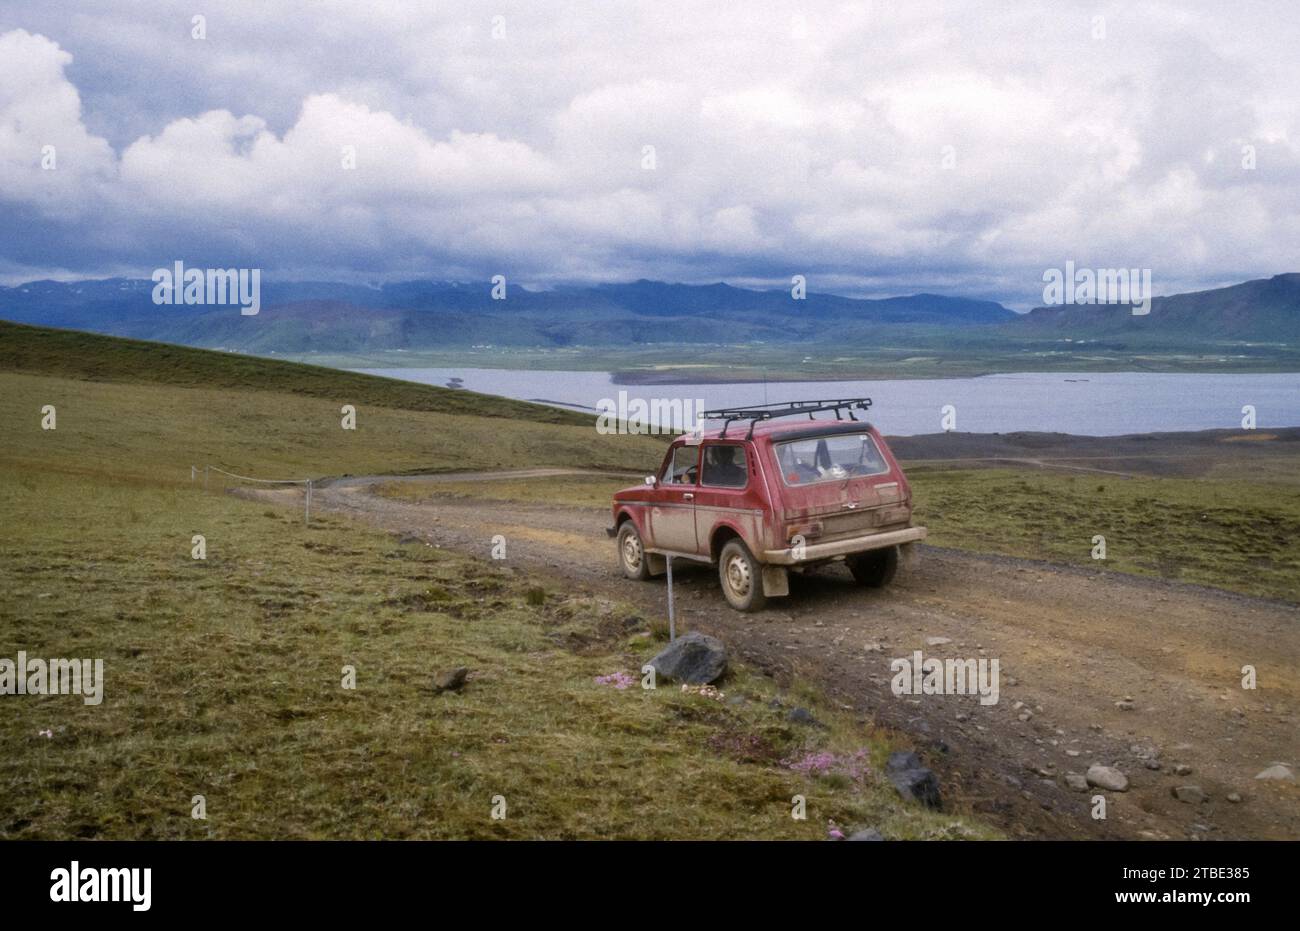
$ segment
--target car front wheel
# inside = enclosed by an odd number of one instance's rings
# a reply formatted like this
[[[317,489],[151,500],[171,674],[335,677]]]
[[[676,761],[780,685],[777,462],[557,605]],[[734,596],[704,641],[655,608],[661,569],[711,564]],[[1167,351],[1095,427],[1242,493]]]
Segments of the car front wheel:
[[[898,558],[898,546],[892,546],[884,549],[855,554],[847,557],[846,562],[854,578],[860,585],[876,588],[884,587],[892,581],[897,570]]]
[[[761,610],[766,604],[766,597],[763,592],[761,567],[743,543],[736,538],[724,544],[719,561],[719,575],[723,594],[730,605],[739,611],[750,612]]]
[[[621,525],[616,539],[621,567],[624,575],[628,578],[640,581],[648,580],[651,576],[649,563],[641,537],[632,521],[628,520]]]

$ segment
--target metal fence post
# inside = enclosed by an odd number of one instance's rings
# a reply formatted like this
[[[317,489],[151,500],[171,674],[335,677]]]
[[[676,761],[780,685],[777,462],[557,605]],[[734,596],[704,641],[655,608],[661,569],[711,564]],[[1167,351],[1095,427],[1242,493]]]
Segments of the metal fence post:
[[[308,480],[306,486],[305,509],[305,516],[304,520],[305,524],[309,524],[311,500],[312,496],[313,484],[311,480]]]
[[[672,556],[666,556],[667,572],[668,613],[670,632],[670,642],[676,640],[675,633],[674,590],[673,581]]]

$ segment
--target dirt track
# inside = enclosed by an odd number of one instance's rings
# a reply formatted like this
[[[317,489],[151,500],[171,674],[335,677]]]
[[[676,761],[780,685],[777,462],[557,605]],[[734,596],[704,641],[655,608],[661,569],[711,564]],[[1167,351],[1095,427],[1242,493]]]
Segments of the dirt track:
[[[713,569],[680,565],[678,614],[687,627],[720,636],[746,663],[780,673],[795,672],[824,688],[842,704],[908,734],[940,776],[947,799],[991,817],[1015,837],[1300,838],[1300,793],[1295,782],[1257,781],[1255,775],[1273,763],[1300,764],[1300,611],[1290,605],[1096,570],[923,547],[918,561],[884,591],[863,590],[838,565],[792,581],[792,594],[757,615],[736,614],[723,601]],[[493,535],[506,536],[510,563],[553,577],[573,588],[636,602],[650,615],[664,614],[664,582],[636,583],[622,579],[604,529],[610,518],[604,510],[446,498],[420,505],[373,495],[372,477],[344,479],[316,491],[316,506],[488,558]],[[919,649],[927,656],[1000,659],[1001,693],[998,704],[982,707],[974,696],[894,697],[889,662]],[[1118,766],[1131,780],[1128,791],[1107,793],[1107,820],[1089,817],[1093,788],[1081,793],[1065,786],[1066,772],[1083,773],[1093,763]],[[1173,798],[1173,787],[1199,785],[1208,799],[1192,805]],[[1258,670],[1258,690],[1242,690],[1240,669],[1248,663]],[[421,477],[419,481],[467,480],[467,475]],[[934,637],[950,638],[951,643],[926,645]]]

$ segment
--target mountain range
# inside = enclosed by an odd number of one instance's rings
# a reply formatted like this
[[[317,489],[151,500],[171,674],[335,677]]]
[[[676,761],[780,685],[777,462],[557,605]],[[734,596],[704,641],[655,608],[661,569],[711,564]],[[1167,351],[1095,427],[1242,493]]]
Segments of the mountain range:
[[[0,289],[0,319],[258,354],[435,349],[490,345],[495,347],[646,346],[661,343],[725,345],[753,341],[872,347],[893,334],[980,341],[1095,339],[1136,344],[1241,341],[1283,342],[1300,340],[1300,274],[1292,273],[1207,291],[1154,298],[1150,314],[1136,317],[1123,305],[1072,305],[1038,308],[1020,315],[995,302],[929,294],[881,299],[861,299],[811,292],[795,301],[788,290],[748,290],[724,284],[688,285],[641,280],[629,283],[560,287],[542,292],[509,285],[505,300],[493,300],[490,285],[412,280],[375,287],[327,282],[262,282],[260,313],[244,317],[235,306],[154,304],[152,280],[122,278],[68,282],[40,281]]]

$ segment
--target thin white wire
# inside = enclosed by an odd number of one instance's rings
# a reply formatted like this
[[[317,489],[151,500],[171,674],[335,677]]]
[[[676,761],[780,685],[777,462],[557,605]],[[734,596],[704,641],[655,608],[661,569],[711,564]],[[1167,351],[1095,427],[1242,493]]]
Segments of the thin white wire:
[[[255,478],[244,476],[229,472],[214,466],[206,466],[206,468],[219,473],[242,480],[260,483],[271,484],[310,484],[314,481],[310,479],[302,480],[268,480]]]

